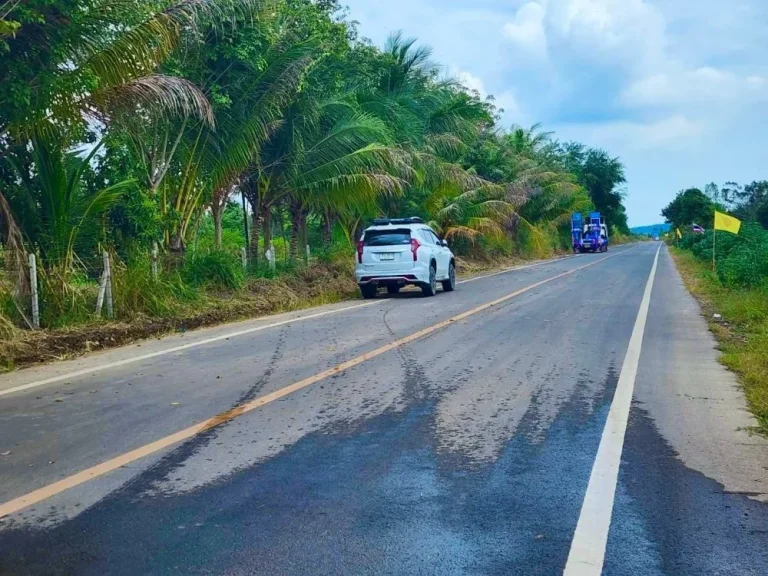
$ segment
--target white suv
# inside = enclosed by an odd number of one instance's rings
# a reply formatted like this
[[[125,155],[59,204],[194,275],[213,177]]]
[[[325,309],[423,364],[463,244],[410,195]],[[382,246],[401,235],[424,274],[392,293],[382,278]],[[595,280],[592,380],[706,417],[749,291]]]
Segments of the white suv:
[[[425,296],[434,296],[437,290],[437,281],[441,282],[444,291],[454,291],[456,282],[455,259],[445,240],[440,240],[433,230],[419,218],[407,218],[403,219],[377,219],[371,227],[367,228],[357,246],[356,279],[364,298],[375,298],[379,286],[385,286],[390,294],[395,294],[405,285],[415,285],[420,286]]]

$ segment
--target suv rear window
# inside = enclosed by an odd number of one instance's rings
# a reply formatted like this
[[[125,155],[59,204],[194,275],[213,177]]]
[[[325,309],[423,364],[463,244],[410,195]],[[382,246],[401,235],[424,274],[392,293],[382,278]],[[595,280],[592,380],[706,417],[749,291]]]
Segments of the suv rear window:
[[[409,229],[394,229],[392,230],[371,230],[366,232],[364,238],[364,246],[381,246],[404,245],[409,245],[411,241],[411,234]]]

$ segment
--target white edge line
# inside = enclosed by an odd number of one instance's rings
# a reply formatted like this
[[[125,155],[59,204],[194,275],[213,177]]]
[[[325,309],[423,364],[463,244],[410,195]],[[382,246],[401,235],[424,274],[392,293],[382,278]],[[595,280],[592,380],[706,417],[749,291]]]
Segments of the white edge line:
[[[624,441],[632,399],[650,303],[661,247],[658,247],[633,329],[613,399],[603,431],[564,571],[564,576],[598,576],[602,574],[606,547],[612,515],[616,488]]]
[[[318,318],[382,303],[389,299],[382,299],[376,301],[357,304],[334,310],[311,314],[252,328],[233,332],[157,351],[75,371],[66,373],[6,389],[0,391],[0,397],[32,389],[54,383],[141,361],[236,337],[277,327],[292,323]],[[574,258],[574,256],[566,256],[560,258],[514,267],[494,273],[465,280],[456,284],[463,284],[499,275],[563,260]]]
[[[311,314],[229,333],[153,352],[79,370],[59,375],[0,391],[0,397],[14,393],[31,389],[60,381],[98,372],[107,369],[121,366],[169,354],[212,343],[289,324],[331,315],[378,304],[388,300],[382,299],[375,301],[362,303],[333,310]]]

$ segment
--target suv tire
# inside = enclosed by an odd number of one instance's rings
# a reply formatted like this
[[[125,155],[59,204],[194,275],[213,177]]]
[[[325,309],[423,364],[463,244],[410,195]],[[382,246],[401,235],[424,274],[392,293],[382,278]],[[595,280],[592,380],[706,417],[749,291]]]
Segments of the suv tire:
[[[449,266],[449,271],[448,278],[442,281],[442,287],[444,292],[451,292],[455,290],[456,280],[455,264],[452,261]]]
[[[426,297],[430,297],[435,295],[437,290],[436,271],[436,267],[434,263],[430,265],[429,282],[423,285],[422,288],[423,295]]]
[[[372,284],[363,284],[359,286],[363,299],[372,299],[376,297],[377,293],[377,287]]]

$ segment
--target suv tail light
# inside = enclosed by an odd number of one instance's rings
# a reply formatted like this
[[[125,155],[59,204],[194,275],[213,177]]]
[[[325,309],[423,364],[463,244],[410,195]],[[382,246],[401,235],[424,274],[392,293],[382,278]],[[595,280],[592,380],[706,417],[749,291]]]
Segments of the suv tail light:
[[[357,249],[358,263],[362,263],[363,253],[364,242],[361,240],[357,243]]]
[[[411,249],[413,256],[413,261],[416,262],[417,260],[417,252],[421,245],[419,241],[417,239],[413,238],[411,240]]]

